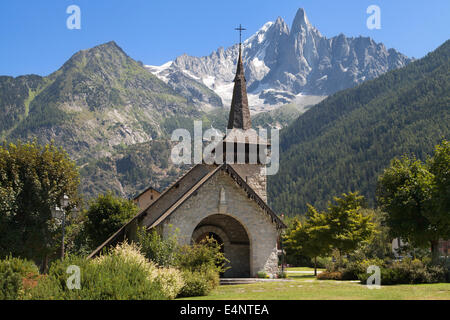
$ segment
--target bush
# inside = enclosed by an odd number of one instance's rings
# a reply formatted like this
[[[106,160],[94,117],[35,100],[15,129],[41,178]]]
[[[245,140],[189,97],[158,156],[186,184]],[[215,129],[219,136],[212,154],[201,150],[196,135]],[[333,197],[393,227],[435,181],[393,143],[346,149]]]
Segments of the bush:
[[[228,262],[221,250],[221,246],[212,238],[208,238],[199,243],[190,246],[186,245],[181,247],[179,257],[178,266],[183,270],[199,271],[207,269],[212,269],[219,273],[223,273],[228,269],[224,263]]]
[[[164,239],[160,236],[156,230],[152,230],[149,232],[144,228],[139,228],[137,232],[137,236],[139,245],[141,246],[141,250],[145,257],[160,266],[167,267],[171,266],[175,266],[178,264],[179,248],[176,235],[175,234],[171,235],[168,239]]]
[[[277,274],[277,278],[283,279],[287,278],[287,273],[283,271],[279,271]]]
[[[174,299],[181,291],[184,288],[185,284],[182,272],[177,269],[168,267],[170,268],[158,268],[157,273],[156,280],[160,283],[164,293],[170,299]]]
[[[179,296],[185,297],[206,295],[220,284],[219,274],[227,269],[224,265],[228,261],[220,250],[220,247],[215,240],[211,238],[207,238],[207,239],[198,244],[195,244],[191,246],[184,246],[180,247],[178,259],[178,266],[183,272],[183,276],[185,284],[181,291]]]
[[[338,271],[342,272],[342,280],[359,280],[359,275],[367,272],[367,268],[372,265],[379,266],[380,268],[386,264],[384,260],[377,258],[372,259],[367,259],[360,261],[346,261],[343,267]]]
[[[214,288],[218,286],[219,282],[219,277],[218,273],[213,270],[209,269],[202,271],[195,271],[185,270],[183,273],[184,285],[179,294],[179,297],[183,297],[204,296],[209,294]]]
[[[187,245],[183,246],[178,245],[177,239],[175,234],[164,240],[155,230],[148,232],[141,228],[138,232],[138,241],[146,257],[161,266],[168,266],[175,267],[181,270],[182,276],[180,276],[182,283],[176,281],[179,289],[171,291],[171,298],[176,291],[180,297],[185,297],[206,295],[219,285],[219,274],[225,272],[226,268],[224,264],[228,261],[224,256],[218,243],[213,238],[208,238],[201,242],[191,246]]]
[[[14,272],[11,266],[6,266],[0,273],[0,300],[15,300],[19,298],[21,294],[23,289],[21,276],[17,273]]]
[[[319,273],[316,278],[319,280],[343,280],[343,273],[339,271],[330,272],[326,271]]]
[[[269,278],[269,275],[264,271],[258,271],[257,274],[257,278]]]
[[[15,258],[9,256],[5,259],[0,261],[0,300],[21,299],[27,290],[28,291],[36,282],[39,275],[37,266],[32,262],[25,259]]]
[[[160,269],[153,263],[147,260],[140,252],[138,246],[124,243],[117,246],[108,253],[92,260],[87,260],[80,257],[69,257],[61,261],[55,261],[50,267],[49,274],[40,281],[36,287],[31,290],[28,299],[55,299],[122,300],[144,300],[170,299],[175,297],[183,286],[183,280],[179,271],[172,269]],[[80,268],[81,274],[80,289],[69,289],[66,283],[69,276],[66,271],[69,265],[75,265]]]
[[[38,268],[37,267],[34,263],[34,262],[24,259],[18,258],[14,258],[11,256],[9,256],[3,260],[0,260],[0,273],[3,272],[3,271],[6,266],[10,266],[13,272],[18,274],[23,277],[26,277],[31,275],[38,276],[39,272]]]
[[[390,264],[380,267],[381,277],[381,285],[407,284],[434,283],[445,281],[445,271],[443,267],[439,266],[428,266],[419,260],[405,259],[401,261],[396,261]],[[365,273],[361,273],[358,277],[361,282],[365,283],[370,274]]]

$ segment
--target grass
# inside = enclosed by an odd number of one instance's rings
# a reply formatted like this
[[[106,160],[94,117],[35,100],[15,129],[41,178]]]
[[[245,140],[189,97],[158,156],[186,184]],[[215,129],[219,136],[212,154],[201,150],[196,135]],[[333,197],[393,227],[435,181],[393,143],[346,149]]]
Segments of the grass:
[[[289,279],[281,282],[274,282],[258,283],[242,285],[230,285],[220,286],[212,292],[209,296],[186,298],[188,300],[235,300],[239,299],[246,300],[358,300],[450,300],[450,283],[407,285],[383,286],[379,289],[368,289],[367,287],[356,282],[346,281],[322,280],[316,280],[313,275],[305,274],[289,274]]]
[[[314,272],[314,268],[306,267],[290,267],[285,269],[287,270],[285,271],[307,271]],[[317,271],[323,271],[326,269],[322,268],[317,268]]]

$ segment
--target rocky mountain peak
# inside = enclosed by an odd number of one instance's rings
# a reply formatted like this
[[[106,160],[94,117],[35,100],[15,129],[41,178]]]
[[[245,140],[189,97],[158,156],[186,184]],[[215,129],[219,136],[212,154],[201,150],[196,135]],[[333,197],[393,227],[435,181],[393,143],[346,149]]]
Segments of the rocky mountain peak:
[[[310,22],[303,8],[299,8],[290,29],[281,17],[266,23],[243,43],[243,59],[248,89],[250,110],[256,111],[281,103],[286,103],[285,96],[293,99],[300,95],[328,95],[340,90],[352,87],[366,80],[372,79],[389,70],[404,66],[412,60],[393,49],[387,50],[383,44],[374,42],[371,38],[349,37],[342,34],[329,39],[323,36]],[[229,105],[232,87],[232,82],[238,56],[238,46],[234,45],[226,49],[220,49],[207,56],[201,57],[184,56],[165,68],[167,74],[181,69],[217,93],[222,99],[225,105]]]
[[[295,33],[303,27],[303,28],[307,28],[311,27],[311,25],[307,17],[306,13],[303,8],[299,8],[297,12],[293,21],[291,31]]]

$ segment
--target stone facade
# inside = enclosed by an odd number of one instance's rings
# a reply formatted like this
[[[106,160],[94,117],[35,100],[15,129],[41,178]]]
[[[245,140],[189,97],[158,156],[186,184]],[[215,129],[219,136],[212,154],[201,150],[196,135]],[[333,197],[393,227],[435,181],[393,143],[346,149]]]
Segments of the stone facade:
[[[146,190],[133,199],[133,201],[140,209],[144,209],[147,207],[159,197],[160,193],[156,190],[152,188],[147,188]]]
[[[267,203],[267,177],[265,173],[266,169],[264,165],[248,164],[234,164],[233,167],[236,171],[259,196]]]
[[[277,241],[279,234],[276,226],[256,202],[249,198],[246,192],[227,174],[223,172],[218,172],[167,218],[162,223],[162,231],[164,236],[168,236],[174,228],[178,229],[178,236],[181,244],[191,244],[197,237],[206,232],[212,232],[218,235],[223,242],[225,255],[230,261],[230,269],[225,272],[224,277],[255,277],[258,271],[263,270],[270,274],[275,274],[278,270]]]

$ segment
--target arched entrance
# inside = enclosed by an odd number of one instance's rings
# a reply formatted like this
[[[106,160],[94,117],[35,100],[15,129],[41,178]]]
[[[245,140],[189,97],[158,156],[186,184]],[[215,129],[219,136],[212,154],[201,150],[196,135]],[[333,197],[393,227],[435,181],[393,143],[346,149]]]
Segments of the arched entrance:
[[[230,267],[223,275],[223,277],[250,277],[250,243],[248,234],[242,224],[237,220],[229,215],[221,214],[213,214],[203,219],[196,227],[193,232],[192,237],[192,242],[198,242],[207,237],[211,237],[215,239],[222,245],[222,249],[225,256],[230,262],[227,266]]]

